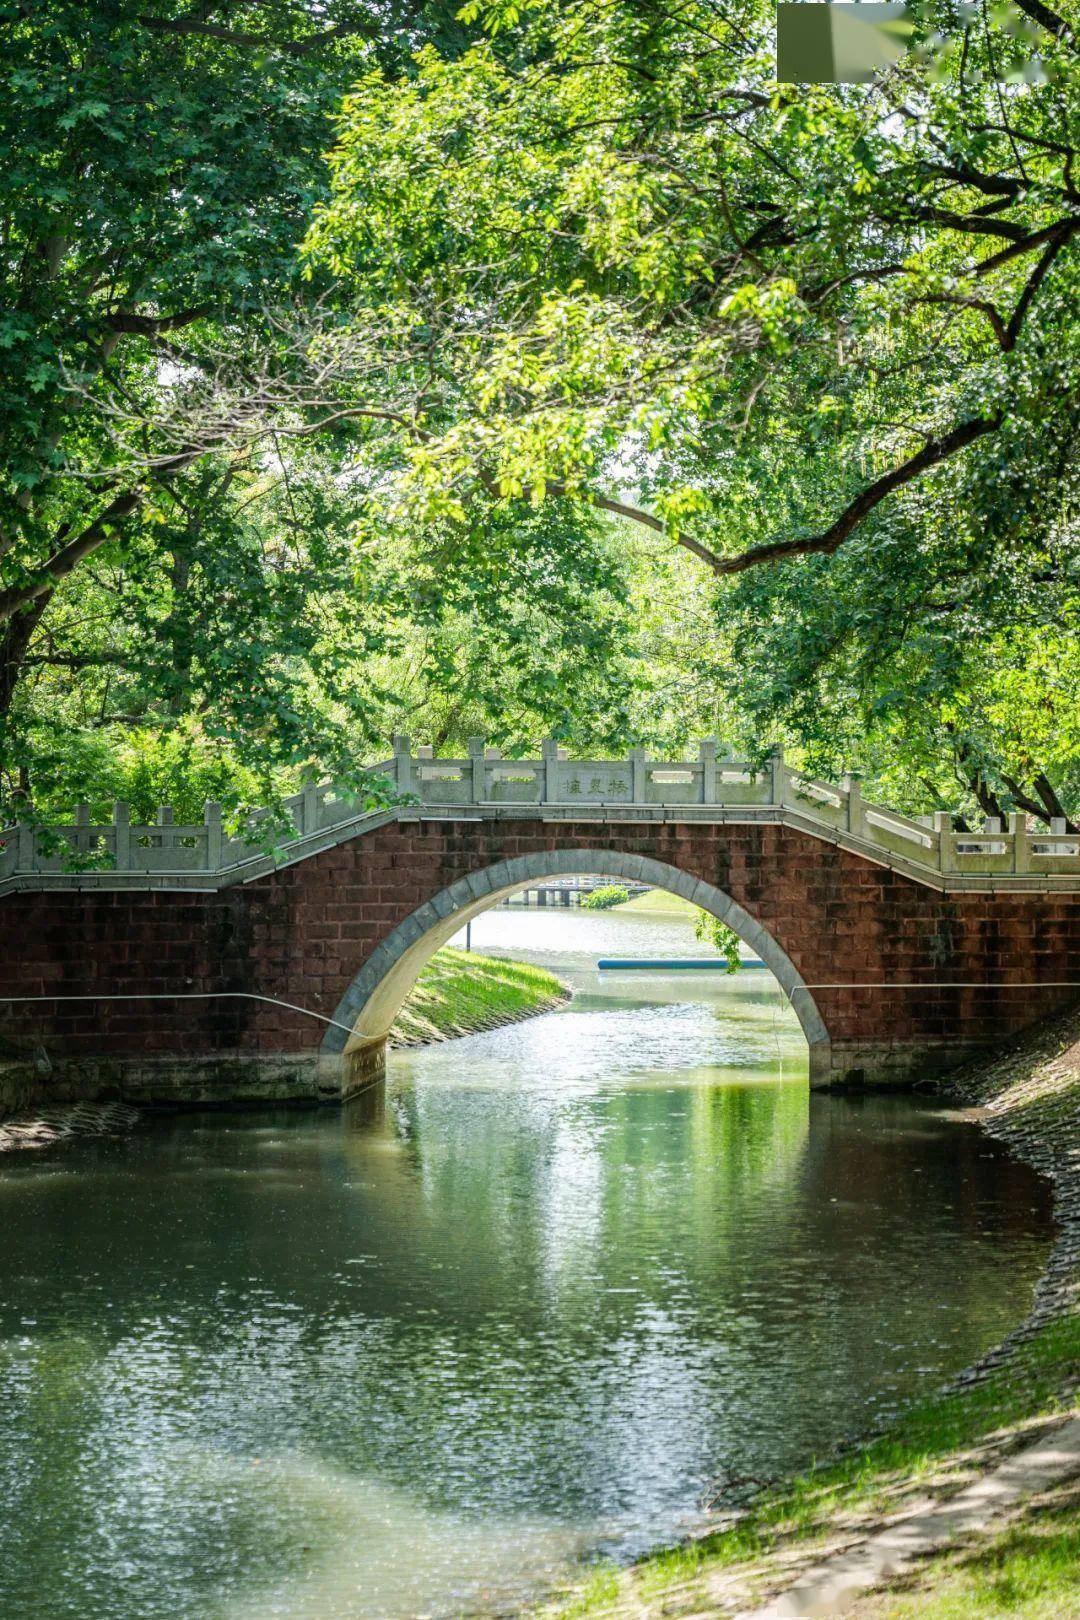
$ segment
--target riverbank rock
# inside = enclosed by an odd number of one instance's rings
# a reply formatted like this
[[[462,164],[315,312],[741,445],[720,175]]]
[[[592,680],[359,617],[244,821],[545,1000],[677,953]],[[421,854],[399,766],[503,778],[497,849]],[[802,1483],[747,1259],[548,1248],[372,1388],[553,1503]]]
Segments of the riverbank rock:
[[[50,1146],[62,1141],[83,1137],[114,1135],[131,1130],[141,1118],[138,1110],[121,1102],[79,1103],[40,1110],[0,1122],[0,1153],[22,1149]]]

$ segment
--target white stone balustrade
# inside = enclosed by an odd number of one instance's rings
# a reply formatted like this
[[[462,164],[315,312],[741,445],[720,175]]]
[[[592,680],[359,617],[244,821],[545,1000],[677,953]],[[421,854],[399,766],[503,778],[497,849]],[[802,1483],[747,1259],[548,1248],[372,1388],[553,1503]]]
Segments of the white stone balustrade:
[[[629,822],[655,819],[785,824],[940,888],[1080,889],[1080,837],[1055,821],[1048,831],[1028,831],[1024,816],[1010,815],[1007,827],[990,817],[978,831],[956,831],[947,812],[919,819],[864,800],[858,778],[846,774],[838,785],[816,780],[788,766],[778,751],[763,763],[737,760],[713,738],[704,740],[691,760],[653,759],[639,746],[623,760],[572,759],[552,740],[544,741],[536,758],[505,758],[478,738],[470,739],[465,758],[444,759],[398,735],[391,758],[368,768],[388,781],[397,804],[372,812],[327,784],[308,784],[285,804],[293,829],[275,837],[265,811],[252,812],[239,834],[225,832],[220,805],[207,803],[201,824],[177,824],[169,806],[159,808],[153,825],[132,824],[128,805],[118,802],[108,823],[94,823],[87,805],[76,806],[71,822],[43,829],[27,821],[0,830],[0,889],[94,885],[207,887],[247,879],[279,865],[306,857],[389,819],[542,817],[549,820]],[[198,884],[198,874],[217,882]]]

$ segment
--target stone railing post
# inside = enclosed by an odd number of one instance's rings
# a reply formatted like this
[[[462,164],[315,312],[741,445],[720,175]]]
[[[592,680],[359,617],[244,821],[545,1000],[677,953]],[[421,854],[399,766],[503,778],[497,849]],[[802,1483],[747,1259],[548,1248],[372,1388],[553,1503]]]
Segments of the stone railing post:
[[[23,872],[33,872],[36,868],[37,842],[35,829],[28,821],[20,819],[18,826],[17,855],[17,870]]]
[[[204,814],[206,865],[207,871],[218,871],[222,865],[223,845],[222,810],[220,803],[207,800],[204,804]],[[302,815],[306,818],[306,805]],[[306,825],[300,830],[307,831]]]
[[[632,776],[632,802],[636,805],[645,803],[647,798],[647,785],[646,752],[645,747],[639,746],[630,749],[629,760]]]
[[[938,838],[938,854],[940,871],[944,873],[953,870],[954,862],[952,843],[952,813],[939,811],[934,814],[933,823]]]
[[[846,809],[846,818],[847,830],[855,835],[861,836],[864,830],[861,796],[861,779],[855,773],[845,773],[841,780],[841,786],[847,796]]]
[[[557,802],[559,797],[559,747],[553,738],[544,738],[541,744],[541,756],[543,763],[542,802],[547,803]]]
[[[118,801],[113,804],[112,818],[114,833],[114,859],[115,869],[123,871],[131,869],[131,845],[130,804]]]
[[[702,803],[714,805],[717,801],[717,765],[718,743],[716,738],[706,738],[699,741],[699,755],[702,771]]]
[[[172,806],[158,806],[155,821],[157,827],[162,829],[169,828],[174,824],[174,812]],[[163,850],[173,848],[173,840],[163,832],[159,841],[159,847]]]
[[[1008,816],[1008,829],[1012,842],[1012,866],[1015,874],[1027,873],[1030,868],[1030,848],[1027,835],[1026,814],[1014,812]]]
[[[486,748],[484,752],[484,799],[491,799],[497,795],[497,784],[493,774],[493,767],[504,758],[500,747],[492,746]]]
[[[395,783],[399,793],[413,793],[415,789],[410,736],[403,734],[396,734],[392,740],[392,745],[395,769]]]
[[[770,803],[775,806],[782,806],[784,801],[786,774],[785,769],[783,747],[779,744],[772,752],[770,759]]]
[[[318,784],[313,781],[307,781],[302,785],[299,821],[299,831],[302,836],[311,835],[318,830],[319,813],[318,798]]]
[[[73,849],[81,854],[86,853],[89,847],[90,808],[88,804],[83,803],[75,806],[74,815],[75,832],[73,842]]]
[[[485,758],[486,740],[481,737],[469,737],[467,741],[467,751],[469,762],[469,802],[474,805],[486,798],[486,779]]]

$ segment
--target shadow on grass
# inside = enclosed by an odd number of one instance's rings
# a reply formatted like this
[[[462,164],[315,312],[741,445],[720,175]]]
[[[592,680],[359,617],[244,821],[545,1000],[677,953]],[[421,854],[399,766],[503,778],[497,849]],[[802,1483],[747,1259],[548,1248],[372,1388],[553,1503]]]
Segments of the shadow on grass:
[[[943,1559],[936,1560],[931,1571],[917,1570],[849,1610],[852,1620],[966,1620],[1074,1620],[1080,1613],[1080,1481],[1026,1504],[1021,1517],[992,1539],[979,1538]]]

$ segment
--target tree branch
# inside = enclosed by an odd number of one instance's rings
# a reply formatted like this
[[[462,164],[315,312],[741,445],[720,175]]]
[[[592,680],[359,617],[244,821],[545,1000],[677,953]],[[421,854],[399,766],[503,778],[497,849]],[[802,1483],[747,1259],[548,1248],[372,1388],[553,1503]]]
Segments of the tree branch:
[[[228,43],[265,49],[271,47],[299,57],[323,45],[354,35],[360,35],[369,39],[380,39],[383,29],[370,19],[355,19],[295,40],[276,38],[271,35],[256,34],[211,23],[192,16],[174,19],[143,15],[137,19],[140,25],[154,32],[209,37]]]
[[[801,539],[771,542],[757,546],[735,557],[718,559],[711,565],[717,575],[734,574],[762,564],[780,561],[792,556],[834,553],[870,513],[891,493],[958,452],[979,438],[998,429],[1003,418],[999,412],[990,417],[971,419],[959,424],[941,438],[928,441],[919,452],[872,483],[853,499],[835,521],[821,534]]]
[[[621,516],[668,537],[715,570],[722,566],[723,558],[690,536],[670,532],[663,520],[645,509],[592,490],[572,490],[558,480],[546,483],[546,492],[557,498],[583,498],[599,509]],[[499,495],[498,482],[482,469],[479,474],[481,481],[491,494]],[[525,489],[522,496],[528,496],[530,491]]]
[[[129,333],[151,336],[184,327],[208,315],[211,311],[211,306],[207,305],[184,310],[168,316],[152,317],[121,309],[112,312],[104,318],[103,324],[108,330],[118,333]]]
[[[998,175],[986,175],[963,164],[939,163],[926,161],[919,164],[920,171],[939,176],[980,191],[987,195],[1010,199],[1018,198],[1025,189],[1022,182],[1014,177]]]
[[[41,598],[51,595],[58,581],[72,572],[82,560],[100,548],[120,525],[138,509],[146,494],[145,487],[140,485],[115,497],[93,522],[71,540],[66,540],[41,567],[37,579],[23,587],[12,587],[0,592],[0,625]],[[153,472],[158,479],[180,470],[199,458],[201,451],[193,449],[176,455],[158,465]],[[63,540],[70,526],[64,524],[56,537]]]
[[[667,535],[714,570],[724,560],[717,554],[690,536],[670,532],[664,522],[649,511],[626,502],[591,491],[583,491],[587,500],[599,509],[625,517],[660,534]],[[565,486],[556,483],[547,486],[553,495],[564,496],[570,493]]]
[[[0,631],[0,715],[7,715],[19,680],[28,647],[48,605],[52,592],[48,587],[25,611],[8,620]]]
[[[933,223],[962,233],[1003,237],[1015,245],[1028,241],[1029,233],[1026,227],[1013,222],[974,214],[963,215],[947,209],[930,206],[912,208],[905,216],[898,216],[892,223],[902,224],[913,222]]]
[[[1063,231],[1049,241],[1035,268],[1024,287],[1006,329],[1003,348],[1011,350],[1015,345],[1027,313],[1042,281],[1057,255],[1068,240],[1069,231]]]
[[[1076,43],[1071,29],[1067,22],[1041,0],[1015,0],[1021,10],[1053,35],[1071,44]]]
[[[1043,814],[1047,820],[1064,819],[1067,831],[1076,832],[1078,828],[1067,815],[1055,790],[1044,772],[1040,771],[1033,779],[1034,788],[1045,807]]]
[[[590,491],[587,498],[599,509],[623,516],[663,534],[669,534],[667,526],[653,514],[624,502]],[[670,535],[676,543],[715,570],[722,565],[723,558],[690,536],[676,532]]]
[[[854,498],[829,528],[819,535],[793,540],[767,542],[734,557],[723,557],[689,535],[672,533],[661,519],[641,507],[588,490],[572,490],[560,482],[549,482],[545,488],[553,496],[580,496],[598,508],[619,515],[669,537],[706,564],[717,577],[738,573],[753,567],[777,562],[793,556],[834,553],[883,499],[901,487],[1001,425],[1002,415],[998,412],[987,418],[976,418],[960,423],[940,439],[928,441],[919,452],[875,481]],[[492,494],[499,495],[498,482],[481,469],[480,480]]]
[[[1002,349],[1012,348],[1012,344],[1009,340],[1006,325],[999,311],[991,302],[972,297],[944,294],[919,296],[914,302],[931,305],[943,305],[974,309],[986,316]]]
[[[1020,240],[979,262],[972,271],[977,277],[991,272],[1016,257],[1021,256],[1058,237],[1064,242],[1080,228],[1080,216],[1062,218],[1048,226],[1027,235]]]
[[[143,497],[143,489],[137,488],[116,496],[91,524],[71,540],[59,548],[39,572],[39,577],[29,585],[10,588],[0,593],[0,624],[42,596],[54,589],[56,582],[70,574],[80,562],[106,542],[116,527],[137,509]]]
[[[131,667],[132,661],[127,653],[116,652],[95,654],[30,654],[24,661],[24,667],[29,668],[42,666],[63,668],[75,670],[116,665]]]
[[[1049,819],[1045,806],[1037,802],[1029,796],[1015,779],[1002,772],[1001,779],[1019,809],[1045,822]]]
[[[968,786],[985,816],[1004,819],[1004,811],[999,799],[982,774],[976,770],[968,779]]]

